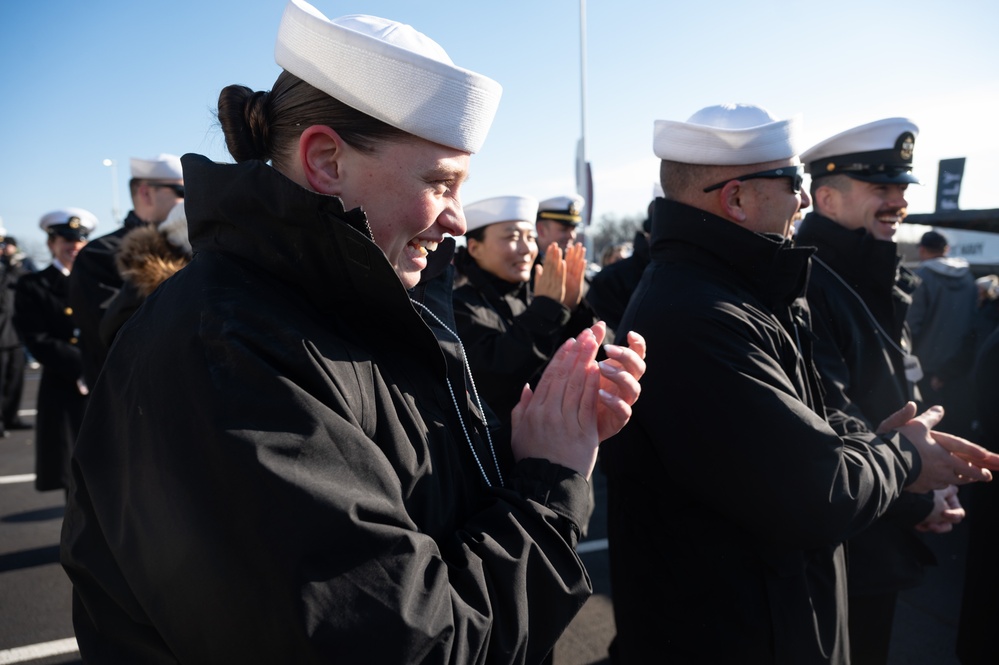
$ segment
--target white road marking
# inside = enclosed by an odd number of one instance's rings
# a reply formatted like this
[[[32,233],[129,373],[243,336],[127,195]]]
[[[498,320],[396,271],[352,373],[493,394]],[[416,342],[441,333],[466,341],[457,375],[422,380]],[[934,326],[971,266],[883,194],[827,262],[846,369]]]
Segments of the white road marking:
[[[78,644],[75,638],[64,639],[9,649],[0,651],[0,665],[27,662],[71,653],[78,652]]]
[[[21,475],[0,476],[0,484],[10,484],[28,482],[32,482],[36,479],[36,474],[19,474]]]

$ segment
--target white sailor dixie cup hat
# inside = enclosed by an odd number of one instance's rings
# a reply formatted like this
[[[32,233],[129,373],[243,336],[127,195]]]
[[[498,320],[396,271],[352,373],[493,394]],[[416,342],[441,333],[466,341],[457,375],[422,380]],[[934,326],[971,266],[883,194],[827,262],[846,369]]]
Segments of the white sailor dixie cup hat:
[[[172,154],[162,153],[154,157],[146,159],[142,158],[130,158],[130,171],[132,179],[151,180],[183,180],[183,172],[180,157]]]
[[[47,213],[43,216],[39,223],[40,228],[45,231],[51,236],[56,235],[72,241],[81,240],[86,240],[88,236],[97,226],[97,217],[83,208],[66,208]]]
[[[866,182],[886,184],[920,183],[918,179],[911,173],[915,138],[918,134],[918,127],[910,119],[897,117],[879,120],[849,129],[819,143],[802,154],[801,159],[805,164],[805,169],[814,179],[837,174]]]
[[[799,153],[800,116],[780,121],[765,109],[755,105],[728,103],[706,107],[696,112],[685,122],[666,120],[655,120],[653,150],[658,158],[679,163],[716,166],[745,165],[790,159]]]
[[[438,44],[410,26],[378,17],[355,14],[331,20],[303,0],[290,0],[282,17],[275,49],[275,61],[285,70],[354,109],[421,138],[472,154],[481,148],[496,112],[502,90],[498,83],[482,75],[456,66]]]
[[[568,226],[576,226],[582,222],[582,214],[585,204],[583,197],[576,195],[558,196],[546,199],[540,202],[537,214],[537,221],[548,220],[556,221]]]
[[[531,197],[523,196],[501,196],[482,200],[463,206],[463,210],[467,225],[466,233],[496,223],[512,221],[519,221],[534,222],[538,209],[538,200]]]

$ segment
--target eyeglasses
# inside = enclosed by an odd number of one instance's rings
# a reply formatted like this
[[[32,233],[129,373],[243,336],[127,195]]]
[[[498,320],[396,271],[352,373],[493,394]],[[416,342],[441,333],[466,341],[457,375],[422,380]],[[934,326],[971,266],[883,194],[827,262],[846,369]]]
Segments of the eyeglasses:
[[[804,165],[799,165],[783,167],[769,170],[752,173],[728,179],[711,186],[702,190],[706,193],[719,189],[725,186],[728,182],[735,181],[743,181],[753,179],[765,179],[790,178],[793,194],[799,194],[803,183]]]
[[[170,189],[179,198],[184,198],[185,193],[184,186],[179,184],[152,182],[150,180],[147,184],[152,187],[157,187]]]

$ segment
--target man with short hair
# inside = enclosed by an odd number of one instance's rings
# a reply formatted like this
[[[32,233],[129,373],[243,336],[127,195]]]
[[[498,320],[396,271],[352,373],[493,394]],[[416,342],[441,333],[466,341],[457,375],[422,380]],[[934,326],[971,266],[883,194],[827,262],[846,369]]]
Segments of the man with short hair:
[[[948,415],[948,428],[960,436],[970,436],[975,413],[971,382],[971,372],[977,346],[975,321],[978,301],[978,289],[967,259],[947,256],[950,248],[946,235],[932,230],[923,234],[917,246],[921,264],[915,271],[921,282],[912,295],[912,303],[906,319],[912,334],[915,355],[919,358],[924,375],[919,385],[925,404],[941,404]]]
[[[908,185],[919,181],[911,172],[917,126],[906,118],[887,118],[845,130],[802,153],[802,160],[811,176],[812,211],[803,219],[796,237],[797,246],[816,248],[807,294],[815,336],[815,362],[823,383],[827,405],[851,417],[836,424],[839,432],[873,431],[906,400],[919,400],[915,387],[919,370],[904,318],[919,280],[901,265],[894,236],[907,208],[905,193]],[[948,532],[964,515],[953,484],[934,493],[903,493],[877,521],[848,541],[851,662],[855,665],[883,665],[887,660],[897,592],[920,583],[925,565],[936,563],[932,552],[920,538],[917,531]]]
[[[820,386],[811,364],[811,337],[802,300],[813,250],[793,246],[789,236],[794,213],[809,204],[798,156],[796,120],[779,120],[755,105],[727,105],[704,108],[686,122],[656,121],[654,152],[660,158],[664,200],[657,200],[652,224],[651,261],[625,312],[620,330],[634,330],[648,338],[650,350],[641,399],[634,407],[632,420],[600,454],[607,474],[611,577],[618,634],[612,649],[614,662],[842,664],[847,663],[844,540],[879,517],[904,489],[924,492],[960,475],[969,482],[990,475],[947,451],[944,446],[977,457],[976,465],[999,465],[999,457],[963,440],[930,431],[940,414],[933,410],[916,417],[914,405],[906,405],[884,424],[884,434],[861,431],[841,435],[828,424]]]
[[[93,386],[102,367],[108,350],[101,340],[99,330],[100,322],[110,302],[121,288],[122,280],[116,265],[116,258],[124,235],[134,228],[158,224],[165,220],[171,209],[184,198],[183,173],[179,156],[164,153],[150,159],[132,158],[130,162],[131,174],[129,185],[133,206],[121,228],[88,243],[78,256],[70,276],[68,301],[73,312],[73,319],[80,331],[80,347],[83,355],[84,379],[87,386]]]

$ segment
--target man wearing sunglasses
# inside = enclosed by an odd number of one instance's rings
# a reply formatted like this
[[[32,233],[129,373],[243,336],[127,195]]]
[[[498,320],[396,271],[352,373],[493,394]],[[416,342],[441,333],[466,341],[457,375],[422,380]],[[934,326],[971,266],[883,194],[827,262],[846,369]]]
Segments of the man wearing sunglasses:
[[[818,377],[813,370],[810,333],[803,297],[813,250],[794,246],[789,236],[793,218],[811,199],[801,187],[796,120],[779,120],[757,106],[726,105],[704,108],[685,122],[657,121],[654,142],[665,197],[656,200],[652,218],[651,259],[623,317],[620,329],[640,332],[649,342],[646,372],[630,423],[601,449],[601,466],[607,473],[610,566],[617,636],[611,652],[614,663],[816,664],[847,663],[844,540],[876,520],[904,488],[922,492],[947,485],[957,472],[968,482],[989,477],[978,466],[999,467],[999,457],[962,440],[945,439],[946,445],[978,456],[977,467],[947,452],[929,437],[938,416],[934,411],[916,417],[912,405],[896,413],[881,435],[863,429],[841,434],[826,419],[845,419],[825,409]]]
[[[917,126],[906,118],[888,118],[851,128],[817,144],[801,155],[812,178],[813,211],[802,221],[796,239],[797,245],[817,248],[807,293],[814,331],[816,364],[822,378],[827,404],[851,416],[843,425],[873,430],[903,402],[918,399],[915,386],[921,375],[905,319],[918,278],[902,265],[893,237],[906,212],[906,187],[919,182],[911,172]],[[964,517],[954,485],[924,494],[904,493],[877,522],[848,541],[849,571],[849,630],[853,665],[882,665],[887,662],[897,592],[920,583],[924,565],[936,562],[930,549],[920,539],[919,531],[945,532]]]
[[[108,352],[99,335],[100,322],[110,302],[121,288],[122,281],[115,261],[123,238],[132,229],[162,223],[172,208],[184,198],[184,184],[181,164],[178,156],[164,153],[150,159],[132,158],[130,162],[131,177],[129,187],[133,205],[121,228],[89,242],[77,257],[70,279],[68,301],[72,310],[73,321],[80,331],[79,338],[83,361],[84,380],[87,386],[93,386]]]

